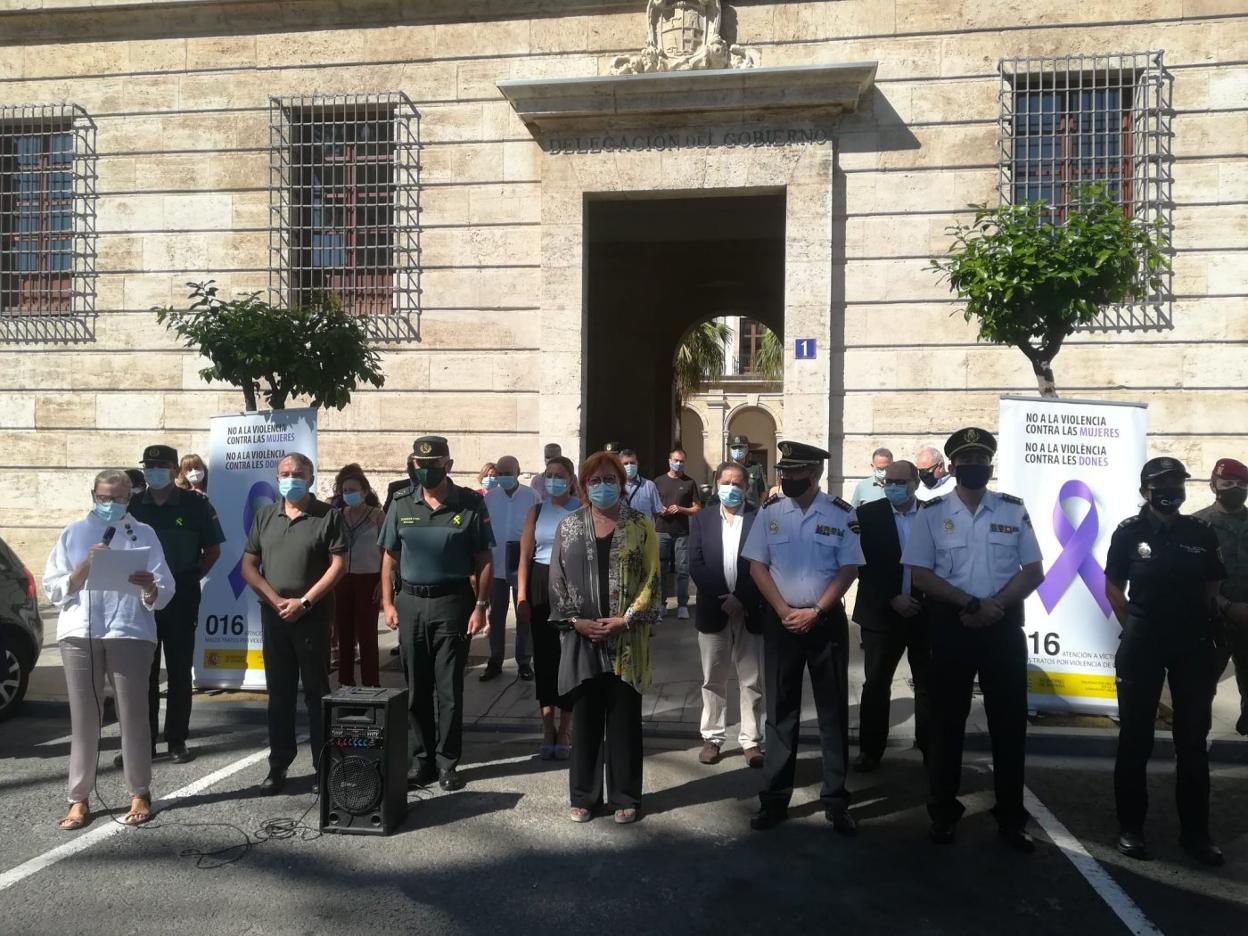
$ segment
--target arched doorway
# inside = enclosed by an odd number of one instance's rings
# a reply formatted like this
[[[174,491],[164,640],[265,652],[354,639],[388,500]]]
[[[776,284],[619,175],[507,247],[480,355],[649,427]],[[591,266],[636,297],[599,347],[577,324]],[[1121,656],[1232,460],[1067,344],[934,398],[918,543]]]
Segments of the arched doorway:
[[[776,483],[773,470],[777,455],[777,442],[778,426],[774,415],[762,406],[747,405],[739,407],[730,413],[726,421],[725,444],[735,435],[746,435],[749,439],[752,459],[764,467],[770,485]]]

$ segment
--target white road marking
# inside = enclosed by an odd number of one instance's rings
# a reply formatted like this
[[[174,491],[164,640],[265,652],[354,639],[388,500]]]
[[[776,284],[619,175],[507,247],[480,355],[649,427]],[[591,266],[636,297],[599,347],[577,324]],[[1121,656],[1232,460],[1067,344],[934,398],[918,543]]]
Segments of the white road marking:
[[[1097,862],[1083,845],[1035,795],[1029,788],[1024,788],[1024,797],[1027,810],[1048,836],[1134,936],[1162,936],[1161,931],[1151,922],[1102,865]]]
[[[114,835],[131,828],[107,816],[99,816],[95,821],[95,827],[78,835],[68,842],[0,874],[0,893],[8,889],[29,877]],[[193,782],[153,803],[153,814],[175,800],[195,795],[266,758],[269,752],[265,747]],[[299,744],[307,739],[300,738]]]

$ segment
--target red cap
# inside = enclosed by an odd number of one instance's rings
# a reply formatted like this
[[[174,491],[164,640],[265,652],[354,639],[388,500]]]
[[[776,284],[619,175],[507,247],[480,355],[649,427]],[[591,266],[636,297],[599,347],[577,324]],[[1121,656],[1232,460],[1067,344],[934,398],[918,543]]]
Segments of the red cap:
[[[1217,479],[1236,480],[1248,482],[1248,467],[1238,460],[1230,458],[1222,458],[1217,461],[1212,472],[1212,478]]]

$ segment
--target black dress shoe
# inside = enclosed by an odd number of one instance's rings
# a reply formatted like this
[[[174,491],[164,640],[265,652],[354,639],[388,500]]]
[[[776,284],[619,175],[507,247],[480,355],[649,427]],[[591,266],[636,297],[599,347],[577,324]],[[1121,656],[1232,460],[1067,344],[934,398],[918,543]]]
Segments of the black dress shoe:
[[[1146,861],[1151,859],[1144,837],[1140,833],[1123,831],[1118,838],[1117,847],[1118,851],[1125,856],[1137,860]]]
[[[929,830],[929,837],[932,842],[939,845],[948,845],[954,842],[956,835],[957,820],[933,820]]]
[[[877,769],[880,765],[880,759],[868,754],[860,753],[855,759],[853,763],[853,768],[856,772],[865,773],[871,772]]]
[[[848,837],[856,837],[858,830],[857,822],[845,807],[828,808],[825,812],[825,819],[833,825],[834,830],[840,835]]]
[[[458,773],[455,768],[447,768],[439,771],[438,782],[441,789],[448,792],[456,791],[462,789],[466,783]]]
[[[259,786],[260,795],[271,796],[280,794],[284,788],[287,780],[287,775],[285,770],[271,770]]]
[[[434,765],[425,763],[408,770],[407,777],[407,781],[410,786],[426,786],[434,782],[438,777],[438,773]]]
[[[782,809],[763,807],[750,819],[750,829],[757,831],[763,831],[771,829],[788,818],[788,808]]]
[[[1035,845],[1034,838],[1022,828],[1013,829],[999,828],[998,833],[999,838],[1010,847],[1020,852],[1028,854],[1035,852]]]
[[[185,743],[179,743],[175,744],[170,744],[168,748],[172,762],[178,764],[183,764],[191,762],[195,760],[196,756],[193,752],[189,751]]]
[[[518,672],[519,678],[524,681],[532,681],[534,678],[534,671],[529,663],[519,665]]]
[[[1192,842],[1180,842],[1186,853],[1202,864],[1209,867],[1218,867],[1224,865],[1225,859],[1222,850],[1211,841],[1207,840]]]
[[[1243,713],[1237,720],[1235,727],[1236,732],[1242,736],[1248,736],[1248,713]]]
[[[479,677],[479,682],[487,682],[496,678],[501,674],[502,668],[501,664],[489,662],[484,670]]]

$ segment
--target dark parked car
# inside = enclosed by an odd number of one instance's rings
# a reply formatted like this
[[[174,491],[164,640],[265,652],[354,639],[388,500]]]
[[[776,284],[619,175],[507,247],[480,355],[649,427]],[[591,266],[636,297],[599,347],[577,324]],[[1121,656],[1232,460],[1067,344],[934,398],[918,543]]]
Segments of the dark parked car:
[[[0,540],[0,721],[9,718],[17,709],[26,693],[31,673],[38,659],[43,641],[43,625],[38,611],[36,582],[33,576],[7,544]]]

